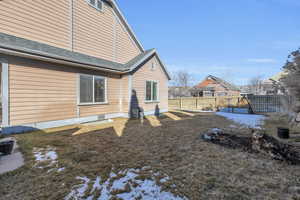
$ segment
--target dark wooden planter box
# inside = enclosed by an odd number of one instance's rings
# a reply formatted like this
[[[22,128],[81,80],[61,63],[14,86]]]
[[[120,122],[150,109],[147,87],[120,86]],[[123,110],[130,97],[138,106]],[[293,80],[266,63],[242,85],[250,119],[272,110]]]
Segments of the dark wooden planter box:
[[[14,141],[4,141],[6,142],[1,142],[0,145],[0,153],[4,154],[5,155],[11,154],[13,149],[14,143]]]
[[[282,139],[289,139],[290,135],[289,134],[289,129],[285,128],[278,127],[278,137]]]

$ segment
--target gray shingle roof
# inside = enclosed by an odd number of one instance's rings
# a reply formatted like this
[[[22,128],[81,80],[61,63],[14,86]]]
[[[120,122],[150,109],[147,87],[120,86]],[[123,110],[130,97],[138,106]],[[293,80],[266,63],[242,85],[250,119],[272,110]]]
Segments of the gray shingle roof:
[[[125,68],[129,70],[130,69],[136,64],[141,61],[146,57],[148,57],[148,54],[150,54],[154,51],[156,50],[154,49],[150,49],[148,50],[147,50],[137,56],[124,65],[124,69]]]
[[[125,65],[118,63],[94,57],[79,53],[74,52],[64,49],[55,47],[41,43],[21,38],[6,34],[0,32],[0,47],[16,51],[28,53],[35,55],[43,56],[72,62],[77,63],[103,68],[122,71],[126,70]]]
[[[156,49],[151,49],[143,52],[128,62],[124,64],[118,63],[95,57],[80,53],[75,52],[65,49],[52,46],[38,42],[18,37],[6,34],[0,32],[0,50],[3,49],[11,51],[20,53],[24,53],[36,56],[40,56],[44,58],[49,58],[61,61],[66,61],[71,63],[83,65],[88,67],[99,68],[99,70],[105,70],[103,69],[113,70],[121,73],[125,73],[133,71],[137,68],[145,61],[152,56],[156,54]],[[164,66],[163,67],[168,77],[170,77],[166,70]]]

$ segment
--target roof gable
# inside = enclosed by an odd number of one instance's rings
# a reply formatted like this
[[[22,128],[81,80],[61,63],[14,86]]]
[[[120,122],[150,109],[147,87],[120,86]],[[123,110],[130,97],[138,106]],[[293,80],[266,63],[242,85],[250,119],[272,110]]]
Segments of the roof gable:
[[[240,89],[234,85],[228,82],[227,82],[224,80],[215,76],[210,75],[206,77],[205,80],[196,86],[198,88],[202,88],[208,86],[209,84],[216,83],[220,84],[220,85],[226,89],[236,91],[240,91]]]
[[[140,49],[141,51],[145,51],[141,43],[138,39],[136,35],[128,22],[120,9],[116,1],[117,0],[104,0],[109,3],[110,3],[110,4],[119,18],[120,20],[123,24],[132,38],[133,40],[137,45]]]
[[[169,80],[171,80],[171,77],[165,65],[162,61],[157,52],[156,49],[151,49],[146,51],[130,61],[130,62],[126,64],[129,68],[130,66],[130,72],[136,72],[139,68],[143,66],[144,62],[145,63],[153,57],[156,56],[157,59],[162,68],[162,69]]]

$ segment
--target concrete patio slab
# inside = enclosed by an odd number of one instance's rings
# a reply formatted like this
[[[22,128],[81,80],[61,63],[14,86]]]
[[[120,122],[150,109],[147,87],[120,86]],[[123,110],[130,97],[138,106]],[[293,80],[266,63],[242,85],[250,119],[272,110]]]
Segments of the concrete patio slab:
[[[22,153],[19,151],[17,143],[15,141],[15,144],[13,148],[12,154],[3,156],[0,156],[0,174],[1,174],[16,170],[17,169],[24,165],[24,161]],[[16,141],[15,140],[14,138],[6,138],[0,141],[0,142],[12,140]]]

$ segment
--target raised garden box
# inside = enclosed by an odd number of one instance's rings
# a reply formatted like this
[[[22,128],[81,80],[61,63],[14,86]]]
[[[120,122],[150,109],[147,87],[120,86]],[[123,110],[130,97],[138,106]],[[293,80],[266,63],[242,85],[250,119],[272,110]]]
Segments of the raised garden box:
[[[14,141],[3,141],[5,142],[0,142],[0,154],[2,154],[6,155],[11,154],[13,149],[14,143]]]

